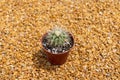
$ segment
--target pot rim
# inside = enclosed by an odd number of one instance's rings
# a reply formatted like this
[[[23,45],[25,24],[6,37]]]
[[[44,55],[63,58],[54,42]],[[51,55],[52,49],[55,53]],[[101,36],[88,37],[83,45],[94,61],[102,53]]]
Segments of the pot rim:
[[[44,36],[48,34],[47,31],[42,37],[40,40],[42,46],[42,50],[43,49],[47,52],[53,55],[60,55],[68,53],[74,46],[74,35],[73,37],[72,33],[68,32],[70,34],[73,41],[73,43],[72,47],[67,50],[67,51],[60,53],[54,54],[51,52],[50,52],[46,49],[45,48],[43,45],[42,41],[43,41]]]

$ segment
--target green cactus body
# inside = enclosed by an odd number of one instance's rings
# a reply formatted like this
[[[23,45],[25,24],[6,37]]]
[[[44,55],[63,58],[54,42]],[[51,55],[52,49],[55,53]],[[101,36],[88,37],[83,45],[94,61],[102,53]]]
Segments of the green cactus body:
[[[70,45],[69,41],[70,43],[70,38],[69,33],[64,30],[60,28],[57,27],[49,31],[47,36],[46,37],[47,43],[48,45],[53,47],[56,48],[60,48]]]

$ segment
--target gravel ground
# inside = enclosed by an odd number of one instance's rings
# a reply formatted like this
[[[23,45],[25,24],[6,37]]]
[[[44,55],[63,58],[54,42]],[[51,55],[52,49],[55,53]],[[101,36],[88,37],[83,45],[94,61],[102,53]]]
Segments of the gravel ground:
[[[120,0],[0,0],[0,80],[120,80]],[[41,53],[45,53],[41,49],[40,39],[45,32],[49,29],[55,25],[60,25],[64,28],[68,29],[74,35],[75,39],[75,46],[71,51],[67,61],[64,65],[58,66],[59,65],[54,66],[49,63],[46,59],[46,57]]]

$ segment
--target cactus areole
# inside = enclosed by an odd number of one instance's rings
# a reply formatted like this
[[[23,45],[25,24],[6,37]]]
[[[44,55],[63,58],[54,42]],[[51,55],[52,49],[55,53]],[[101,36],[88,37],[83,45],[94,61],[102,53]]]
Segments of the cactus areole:
[[[58,27],[56,27],[52,29],[45,34],[44,35],[42,38],[41,42],[42,44],[43,49],[46,55],[49,62],[54,65],[60,65],[65,63],[69,54],[70,49],[72,48],[74,44],[74,40],[72,35],[70,33],[63,29]]]

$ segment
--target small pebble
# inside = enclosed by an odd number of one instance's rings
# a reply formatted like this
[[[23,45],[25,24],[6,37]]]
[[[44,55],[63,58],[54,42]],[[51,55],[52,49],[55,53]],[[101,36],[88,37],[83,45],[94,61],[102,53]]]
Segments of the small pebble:
[[[2,46],[2,42],[0,42],[0,46]]]
[[[109,38],[108,43],[111,44],[112,42],[111,38],[110,40]]]

